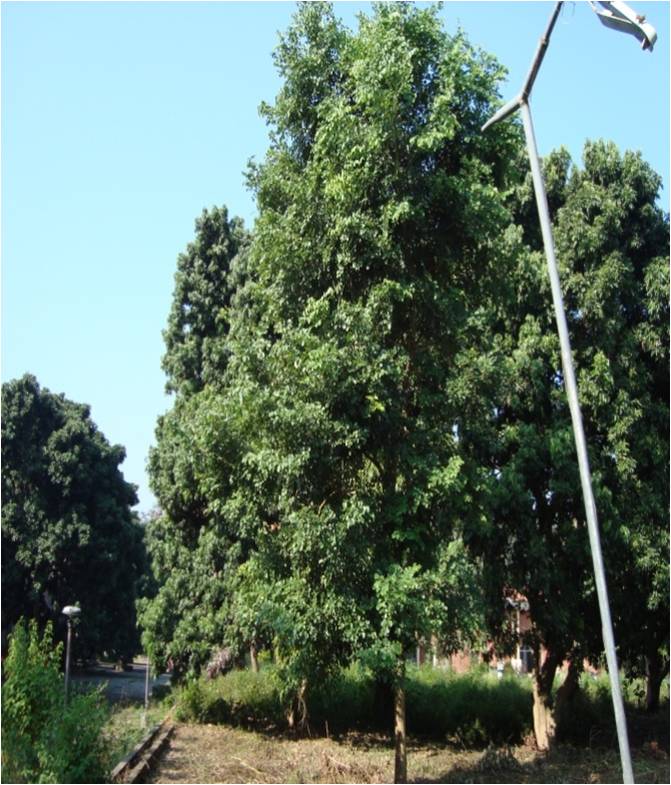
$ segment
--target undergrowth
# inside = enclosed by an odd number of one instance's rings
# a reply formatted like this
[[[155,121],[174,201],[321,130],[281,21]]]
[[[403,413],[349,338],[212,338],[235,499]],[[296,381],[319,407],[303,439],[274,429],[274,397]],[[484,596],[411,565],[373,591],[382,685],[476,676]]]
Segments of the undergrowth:
[[[18,783],[43,782],[79,783],[102,782],[107,778],[107,758],[101,732],[109,714],[101,690],[78,692],[73,686],[69,699],[65,700],[63,676],[60,672],[62,645],[54,646],[52,625],[48,624],[41,634],[35,621],[19,620],[10,637],[8,655],[3,665],[2,716],[2,781]]]
[[[406,692],[407,731],[415,737],[455,743],[464,748],[480,748],[493,745],[520,743],[532,730],[532,702],[531,679],[508,674],[500,679],[493,673],[480,667],[463,674],[426,666],[419,668],[410,666],[407,671]],[[212,680],[203,678],[187,683],[175,691],[175,715],[177,720],[214,724],[223,723],[242,727],[283,732],[288,729],[286,708],[281,699],[281,686],[277,670],[269,663],[257,673],[247,670],[237,670]],[[307,729],[312,735],[335,735],[354,731],[390,733],[393,717],[391,691],[380,687],[362,667],[355,665],[340,671],[330,679],[309,688],[306,697],[308,722]],[[607,674],[595,678],[583,673],[581,688],[570,705],[568,715],[559,718],[558,740],[584,746],[613,746],[615,738],[610,686]],[[629,732],[641,744],[664,736],[663,720],[644,715],[640,710],[640,684],[624,679],[623,689],[628,715],[636,715],[636,727]],[[668,687],[667,683],[661,692],[668,708]],[[663,704],[660,716],[666,711]]]
[[[496,676],[476,671],[460,675],[438,669],[410,667],[406,687],[407,725],[409,734],[439,740],[451,740],[466,746],[485,746],[491,743],[512,743],[520,741],[531,728],[531,693],[528,681],[510,677],[499,680]],[[285,709],[280,698],[280,685],[275,667],[267,666],[258,673],[250,671],[235,671],[213,680],[201,679],[189,682],[176,691],[176,715],[177,720],[207,723],[222,723],[283,731],[287,729]],[[389,696],[381,698],[380,686],[359,666],[351,666],[330,679],[308,690],[306,698],[311,733],[344,733],[352,730],[369,731],[387,731],[392,718]]]

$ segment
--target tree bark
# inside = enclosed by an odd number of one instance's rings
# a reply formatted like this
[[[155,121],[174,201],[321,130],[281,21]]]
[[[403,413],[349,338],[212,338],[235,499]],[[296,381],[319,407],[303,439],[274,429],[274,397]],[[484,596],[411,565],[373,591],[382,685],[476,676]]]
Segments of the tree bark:
[[[250,644],[250,660],[251,668],[252,672],[257,673],[259,672],[259,667],[257,653],[256,645],[253,640]]]
[[[404,665],[399,665],[399,678],[395,690],[394,710],[395,724],[394,737],[395,735],[395,754],[394,783],[407,783],[407,760],[406,737],[406,717],[405,704]]]
[[[305,696],[307,689],[307,680],[303,679],[299,688],[287,714],[287,719],[289,730],[292,731],[305,730],[308,718],[307,705],[305,701]]]
[[[570,659],[568,671],[562,684],[557,691],[556,698],[553,710],[553,719],[558,727],[570,720],[570,705],[579,690],[579,685],[580,675],[583,668],[581,655],[577,655]]]
[[[578,655],[570,660],[567,674],[564,681],[557,691],[557,703],[561,703],[565,704],[572,700],[579,688],[579,680],[582,669],[582,662]]]
[[[557,657],[549,651],[544,662],[540,664],[539,652],[536,652],[533,676],[533,719],[536,744],[539,750],[548,750],[552,746],[556,731],[556,726],[552,702],[552,686],[558,663]]]
[[[646,665],[646,712],[651,713],[658,712],[660,703],[659,695],[662,682],[669,668],[669,661],[664,659],[656,650],[654,653],[646,655],[645,659]]]
[[[436,636],[432,634],[431,639],[432,665],[434,668],[438,666],[438,640]]]

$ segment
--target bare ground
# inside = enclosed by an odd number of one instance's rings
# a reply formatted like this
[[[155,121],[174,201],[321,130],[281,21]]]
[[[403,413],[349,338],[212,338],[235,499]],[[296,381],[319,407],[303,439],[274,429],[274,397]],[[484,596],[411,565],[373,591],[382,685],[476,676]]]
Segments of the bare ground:
[[[338,740],[325,738],[295,740],[217,725],[181,725],[177,727],[169,748],[162,757],[149,783],[383,783],[393,781],[393,750],[385,740],[373,735],[352,734]],[[459,750],[449,746],[412,741],[408,749],[408,773],[410,782],[425,783],[601,783],[622,781],[618,753],[610,750],[563,747],[547,755],[540,754],[530,745],[490,749],[483,751]],[[636,782],[669,783],[669,756],[653,743],[633,752]]]

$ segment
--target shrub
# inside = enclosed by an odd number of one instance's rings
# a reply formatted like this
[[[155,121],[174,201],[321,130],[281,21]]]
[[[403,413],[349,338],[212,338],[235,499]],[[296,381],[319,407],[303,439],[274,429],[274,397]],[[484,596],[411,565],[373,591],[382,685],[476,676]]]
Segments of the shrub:
[[[338,672],[329,679],[309,690],[307,698],[310,725],[317,730],[326,729],[327,723],[329,731],[338,733],[353,729],[378,729],[389,724],[385,718],[376,717],[376,698],[374,682],[359,665],[354,665]]]
[[[107,717],[106,705],[100,692],[73,695],[65,705],[63,677],[60,672],[62,645],[54,647],[51,624],[41,637],[35,620],[28,625],[21,619],[10,636],[8,655],[4,664],[4,682],[2,698],[2,779],[11,782],[99,782],[105,780],[108,762],[105,756],[101,732]]]
[[[176,703],[175,716],[178,721],[185,722],[206,722],[206,705],[205,696],[206,688],[204,683],[201,679],[188,681],[177,690],[175,697]]]
[[[563,714],[557,714],[557,737],[559,741],[578,745],[601,746],[614,746],[617,742],[616,730],[609,675],[605,671],[596,676],[583,673],[580,680],[580,689],[566,706]],[[642,678],[632,679],[625,678],[620,681],[623,698],[628,719],[628,730],[631,742],[640,743],[654,739],[668,737],[668,714],[661,712],[658,719],[647,717],[643,711],[645,691],[645,682]],[[668,700],[668,685],[665,691],[663,684],[660,696],[661,701]]]
[[[281,726],[285,720],[283,708],[279,696],[280,692],[273,668],[269,667],[257,673],[251,671],[235,670],[211,680],[200,679],[188,682],[177,690],[175,698],[176,718],[181,721],[191,721],[207,723],[229,723],[247,726]]]
[[[531,729],[532,709],[532,698],[528,683],[511,674],[499,680],[495,675],[475,669],[463,675],[429,667],[409,670],[406,700],[407,724],[410,733],[436,738],[447,738],[469,747],[480,747],[492,743],[517,743]]]
[[[500,680],[486,672],[477,671],[459,675],[428,667],[420,669],[409,668],[407,687],[407,720],[409,733],[440,739],[451,739],[467,746],[485,746],[490,743],[517,742],[530,730],[532,701],[528,684],[512,676]],[[177,718],[184,721],[223,723],[259,727],[286,727],[285,708],[282,703],[276,669],[269,665],[258,673],[236,670],[214,680],[201,679],[183,686],[176,696]],[[310,687],[306,696],[310,726],[313,732],[331,731],[337,733],[353,730],[387,730],[391,721],[391,704],[381,716],[375,682],[360,666],[352,665],[319,684]]]

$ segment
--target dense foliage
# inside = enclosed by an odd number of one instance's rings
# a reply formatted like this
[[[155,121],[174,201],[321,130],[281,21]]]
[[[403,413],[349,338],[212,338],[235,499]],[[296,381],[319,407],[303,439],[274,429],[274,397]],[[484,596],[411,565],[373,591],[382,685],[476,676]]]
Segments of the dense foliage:
[[[528,599],[534,624],[526,639],[536,652],[535,690],[550,704],[556,666],[568,656],[575,686],[583,655],[598,659],[601,647],[589,548],[553,314],[528,167],[514,121],[480,132],[496,101],[502,70],[492,58],[443,30],[436,10],[402,4],[380,5],[353,32],[342,26],[327,3],[302,4],[274,54],[283,84],[274,104],[261,107],[271,132],[269,152],[247,172],[260,212],[251,238],[223,207],[202,214],[194,241],[179,261],[164,362],[175,405],[159,422],[149,469],[162,512],[148,528],[159,594],[141,605],[146,644],[158,664],[172,661],[178,674],[197,673],[217,647],[273,649],[284,704],[307,713],[311,686],[357,659],[388,684],[404,682],[404,654],[421,641],[451,651],[477,638],[486,625],[502,652],[513,642],[502,600],[522,594]],[[655,205],[660,180],[639,157],[598,141],[587,145],[582,169],[560,150],[544,162],[607,562],[621,656],[628,664],[659,674],[668,669],[668,220]]]
[[[469,341],[470,321],[488,298],[486,271],[494,264],[506,214],[498,193],[515,136],[503,130],[486,138],[479,133],[501,72],[493,60],[474,50],[461,35],[451,38],[442,31],[435,10],[381,6],[353,34],[343,28],[327,5],[303,5],[275,54],[285,84],[274,106],[263,107],[273,135],[267,158],[248,173],[261,211],[246,262],[246,278],[232,299],[229,336],[219,380],[192,394],[178,396],[173,410],[161,421],[151,468],[164,519],[153,528],[166,560],[166,582],[188,606],[202,604],[197,576],[187,599],[179,586],[183,559],[204,567],[202,591],[212,593],[231,569],[225,585],[231,601],[209,606],[210,627],[223,636],[227,616],[229,637],[273,640],[289,689],[358,653],[390,674],[403,652],[420,638],[438,634],[449,649],[477,626],[476,572],[460,536],[466,521],[482,518],[476,492],[481,473],[461,456],[456,426],[461,403],[447,386]],[[156,650],[177,655],[179,633],[158,630],[160,597],[143,611]],[[189,656],[203,664],[194,639]]]
[[[102,655],[131,658],[138,646],[134,607],[137,582],[144,567],[142,531],[130,510],[136,499],[134,487],[125,481],[119,467],[125,456],[123,447],[110,445],[90,418],[89,407],[43,389],[32,375],[2,385],[2,608],[3,630],[7,631],[22,616],[44,622],[49,619],[60,622],[59,635],[63,638],[64,618],[59,613],[64,606],[80,603],[85,621],[77,630],[77,656]]]
[[[2,781],[18,783],[53,782],[86,783],[107,781],[108,765],[101,732],[108,717],[104,697],[98,692],[72,694],[65,704],[63,677],[60,672],[61,645],[54,646],[51,623],[41,636],[34,620],[28,625],[20,619],[10,637],[8,654],[3,664],[2,715]]]
[[[661,180],[633,153],[620,154],[612,144],[598,142],[585,145],[584,168],[573,166],[565,150],[549,156],[544,165],[553,216],[556,243],[610,586],[618,641],[625,661],[646,656],[657,672],[656,692],[668,662],[668,468],[669,464],[668,219],[656,205]],[[495,604],[505,591],[522,594],[529,602],[533,626],[526,639],[539,657],[541,645],[549,655],[537,677],[539,690],[549,699],[555,669],[567,657],[572,658],[578,673],[584,655],[597,662],[602,646],[589,543],[547,273],[533,208],[529,177],[512,195],[518,247],[515,274],[501,294],[506,304],[503,322],[491,321],[483,335],[482,350],[499,376],[479,416],[464,423],[463,438],[492,468],[497,479],[492,495],[492,527],[477,537],[488,569],[494,623],[503,623]]]

